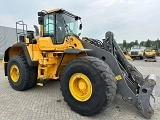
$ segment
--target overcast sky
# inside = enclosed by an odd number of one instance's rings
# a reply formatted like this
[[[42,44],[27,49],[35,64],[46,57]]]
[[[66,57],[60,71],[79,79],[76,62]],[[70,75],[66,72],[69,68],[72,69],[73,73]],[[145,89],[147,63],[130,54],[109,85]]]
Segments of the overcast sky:
[[[37,12],[43,10],[48,10],[56,8],[62,8],[75,14],[82,18],[83,28],[81,36],[86,36],[87,37],[99,39],[103,39],[106,31],[111,31],[113,32],[118,43],[122,42],[124,39],[130,42],[136,40],[140,41],[149,39],[154,40],[160,37],[160,0],[78,0],[22,0],[0,0],[0,26],[4,26],[11,27],[15,28],[15,22],[21,20],[22,20],[28,25],[29,29],[33,29],[32,25],[38,25],[37,16]]]

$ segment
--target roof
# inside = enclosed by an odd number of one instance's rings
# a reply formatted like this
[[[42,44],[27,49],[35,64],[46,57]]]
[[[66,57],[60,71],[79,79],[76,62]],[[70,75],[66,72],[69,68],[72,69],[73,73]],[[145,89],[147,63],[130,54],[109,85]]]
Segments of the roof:
[[[69,12],[61,8],[56,8],[56,9],[45,11],[44,12],[45,14],[50,13],[58,12],[62,12],[66,13],[75,17],[79,17],[77,18],[82,19],[80,17]]]

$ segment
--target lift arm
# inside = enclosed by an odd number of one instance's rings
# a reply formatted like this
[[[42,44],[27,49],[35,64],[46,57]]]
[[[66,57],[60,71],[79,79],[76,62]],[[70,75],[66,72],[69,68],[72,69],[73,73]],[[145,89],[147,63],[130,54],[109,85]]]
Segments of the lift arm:
[[[102,43],[100,40],[97,40],[89,38],[85,38],[81,41],[85,49],[91,49],[91,51],[87,51],[87,53],[89,56],[93,56],[98,58],[102,60],[108,64],[112,70],[116,77],[117,83],[117,93],[121,95],[123,99],[124,100],[129,103],[132,104],[138,108],[138,109],[145,117],[150,118],[154,113],[153,107],[154,99],[152,92],[156,84],[156,78],[154,74],[152,74],[148,75],[144,80],[142,74],[128,61],[118,45],[115,40],[112,32],[106,32],[105,37],[105,38]]]
[[[156,76],[153,74],[148,75],[144,80],[143,77],[141,73],[126,59],[123,53],[120,48],[117,44],[114,38],[114,36],[112,32],[107,32],[105,36],[104,43],[105,46],[104,47],[108,49],[117,59],[118,62],[120,67],[123,74],[123,80],[117,82],[118,91],[117,92],[127,101],[131,101],[128,103],[130,103],[134,104],[145,117],[150,118],[154,113],[153,107],[154,99],[152,92],[156,84]],[[134,97],[130,95],[126,94],[130,91],[127,91],[123,90],[125,86],[126,89],[127,87],[134,93]],[[126,82],[128,84],[125,84]],[[125,80],[125,83],[124,82]],[[132,102],[133,101],[135,102]]]

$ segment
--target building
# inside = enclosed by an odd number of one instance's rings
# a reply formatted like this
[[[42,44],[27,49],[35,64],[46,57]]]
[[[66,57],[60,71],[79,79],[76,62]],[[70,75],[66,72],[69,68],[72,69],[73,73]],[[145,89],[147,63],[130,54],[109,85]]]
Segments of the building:
[[[12,43],[15,43],[17,40],[16,28],[12,28],[8,27],[0,26],[0,59],[2,59],[4,55],[5,50],[10,46],[14,44]],[[18,30],[18,32],[21,31],[23,30]]]

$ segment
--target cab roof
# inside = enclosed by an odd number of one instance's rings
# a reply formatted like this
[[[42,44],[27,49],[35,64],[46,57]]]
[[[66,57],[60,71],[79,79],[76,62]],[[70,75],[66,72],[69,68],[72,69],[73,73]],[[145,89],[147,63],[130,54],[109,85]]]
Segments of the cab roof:
[[[78,19],[82,19],[80,17],[69,12],[61,8],[59,8],[55,9],[46,11],[44,11],[45,14],[52,13],[65,13],[78,18]]]

